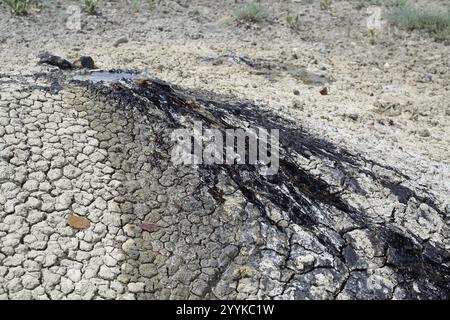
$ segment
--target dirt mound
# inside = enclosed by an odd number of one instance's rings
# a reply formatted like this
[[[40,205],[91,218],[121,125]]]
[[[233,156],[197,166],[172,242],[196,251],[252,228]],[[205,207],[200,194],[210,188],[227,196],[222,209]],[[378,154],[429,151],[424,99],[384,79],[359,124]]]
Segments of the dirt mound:
[[[373,299],[450,298],[449,246],[445,186],[428,176],[416,183],[419,159],[410,158],[407,166],[393,156],[379,159],[339,147],[314,133],[302,129],[301,124],[260,106],[207,93],[188,91],[150,77],[112,73],[97,83],[92,76],[76,77],[70,72],[56,71],[29,76],[9,76],[1,83],[0,108],[2,155],[0,162],[0,238],[3,245],[0,251],[0,296],[11,298],[137,298],[234,298],[331,299],[360,298]],[[262,174],[259,165],[198,164],[192,165],[175,164],[171,158],[174,130],[194,131],[196,122],[224,133],[231,128],[263,128],[279,130],[279,168],[273,175]],[[86,230],[73,229],[66,219],[72,214],[85,219]],[[446,164],[435,164],[436,168],[444,168]]]

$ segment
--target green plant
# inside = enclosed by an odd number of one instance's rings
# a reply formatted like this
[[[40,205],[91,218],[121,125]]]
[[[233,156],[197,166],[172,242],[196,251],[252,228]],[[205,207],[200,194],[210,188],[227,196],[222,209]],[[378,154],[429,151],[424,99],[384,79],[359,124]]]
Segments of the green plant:
[[[95,14],[97,11],[98,0],[85,0],[84,3],[85,7],[85,11],[90,14]]]
[[[320,3],[320,9],[323,10],[328,10],[330,9],[332,4],[332,0],[321,0]]]
[[[369,43],[372,45],[375,45],[378,41],[378,36],[375,30],[371,29],[369,31],[369,36],[368,34],[369,39]]]
[[[33,0],[5,0],[5,3],[10,7],[11,11],[12,14],[19,15],[23,15],[27,14],[27,11],[32,1]]]
[[[247,2],[241,5],[241,6],[236,12],[236,19],[240,21],[251,22],[260,22],[267,18],[267,13],[261,2],[257,0],[252,0],[254,1]]]
[[[300,16],[298,15],[294,15],[296,16],[288,16],[286,17],[286,21],[290,29],[297,31],[300,29],[301,21],[302,23]]]
[[[419,10],[414,7],[407,5],[392,8],[387,15],[389,22],[402,28],[409,30],[423,30],[431,34],[438,41],[450,40],[450,12],[438,12]]]

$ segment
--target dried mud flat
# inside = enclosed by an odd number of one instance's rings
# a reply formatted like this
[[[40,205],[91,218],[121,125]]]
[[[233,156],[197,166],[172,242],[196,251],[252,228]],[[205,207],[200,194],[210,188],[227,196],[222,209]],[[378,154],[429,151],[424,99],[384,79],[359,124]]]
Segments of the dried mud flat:
[[[320,12],[316,3],[286,1],[268,4],[273,21],[255,25],[238,25],[233,19],[234,1],[215,2],[205,1],[168,2],[149,12],[145,4],[130,6],[118,1],[105,2],[98,17],[83,14],[81,31],[66,30],[64,18],[67,1],[47,1],[44,8],[32,10],[28,17],[12,17],[0,10],[0,49],[3,54],[0,66],[0,297],[4,299],[142,299],[155,298],[396,299],[449,298],[449,256],[450,172],[448,144],[450,138],[449,47],[421,35],[388,28],[377,45],[368,44],[365,9],[357,10],[353,2],[336,2],[331,12]],[[192,119],[222,128],[239,124],[280,128],[282,148],[279,174],[271,178],[259,176],[254,168],[176,166],[170,162],[170,131],[177,127],[189,127]],[[118,86],[72,81],[75,72],[37,64],[36,55],[43,50],[56,53],[72,61],[84,54],[92,56],[100,69],[136,69],[176,85],[171,87],[151,80],[141,83],[125,80]],[[294,34],[282,22],[287,11],[305,13],[306,27]],[[436,7],[444,6],[446,1],[432,1]],[[318,93],[325,87],[329,88],[328,96]]]

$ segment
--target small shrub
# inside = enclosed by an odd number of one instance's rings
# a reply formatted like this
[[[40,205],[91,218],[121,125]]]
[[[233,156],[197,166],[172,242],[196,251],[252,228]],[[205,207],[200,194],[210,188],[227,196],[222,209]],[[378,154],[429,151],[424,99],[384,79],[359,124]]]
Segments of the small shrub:
[[[95,14],[97,11],[98,0],[86,0],[84,1],[85,7],[85,11],[90,14]]]
[[[369,43],[372,45],[376,45],[378,42],[378,36],[375,30],[371,29],[370,28],[368,36],[369,40]]]
[[[236,16],[237,20],[241,21],[250,22],[260,22],[266,19],[268,15],[265,9],[261,3],[260,1],[254,0],[252,1],[244,3],[238,10],[237,9]]]
[[[19,15],[23,15],[27,14],[27,11],[32,1],[30,0],[5,0],[5,3],[10,7],[11,11],[12,14]]]
[[[286,21],[290,29],[291,28],[293,30],[298,31],[300,28],[301,23],[301,19],[299,15],[294,15],[296,16],[288,16],[286,17]]]
[[[438,41],[450,40],[450,12],[436,12],[419,10],[411,6],[405,5],[403,6],[395,7],[387,14],[388,20],[393,24],[408,30],[423,30],[429,32]]]
[[[159,0],[147,0],[148,5],[150,9],[151,10],[157,9],[156,8],[159,3]]]
[[[321,0],[320,3],[320,9],[323,10],[328,10],[330,9],[332,4],[332,0]]]
[[[393,7],[397,7],[401,6],[406,5],[406,0],[357,0],[355,8],[359,10],[366,7],[371,6],[379,6],[383,5],[390,8]]]

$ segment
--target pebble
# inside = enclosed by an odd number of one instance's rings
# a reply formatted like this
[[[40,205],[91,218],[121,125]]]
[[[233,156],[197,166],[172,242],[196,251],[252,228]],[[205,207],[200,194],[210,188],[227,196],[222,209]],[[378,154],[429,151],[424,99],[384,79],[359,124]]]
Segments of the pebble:
[[[427,129],[423,129],[418,131],[418,135],[422,137],[430,137],[431,134],[429,130]]]
[[[128,43],[129,39],[128,41],[128,37],[124,36],[119,38],[114,42],[113,46],[114,44],[114,47],[117,47],[122,44],[127,43]]]

